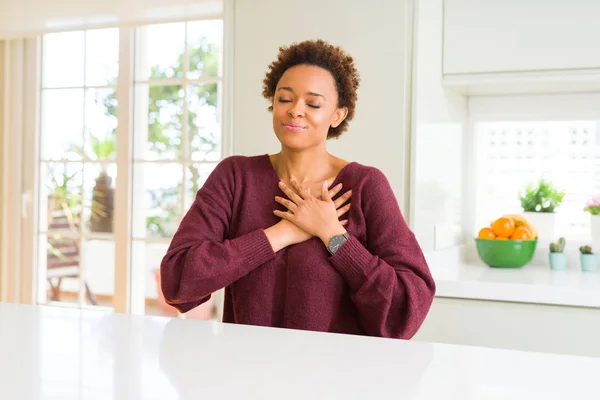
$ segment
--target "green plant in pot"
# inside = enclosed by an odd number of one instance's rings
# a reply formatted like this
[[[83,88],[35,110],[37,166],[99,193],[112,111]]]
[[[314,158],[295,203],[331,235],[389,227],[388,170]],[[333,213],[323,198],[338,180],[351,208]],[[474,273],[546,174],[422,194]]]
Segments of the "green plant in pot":
[[[592,198],[588,200],[584,208],[585,212],[589,213],[590,221],[590,228],[592,239],[594,245],[600,245],[600,194],[595,194]]]
[[[108,173],[106,164],[100,162],[100,170],[97,176],[96,176],[91,198],[89,227],[92,232],[113,233],[114,191],[112,179]],[[114,158],[116,154],[116,130],[104,135],[95,135],[87,132],[85,144],[84,148],[76,145],[71,145],[71,150],[79,154],[85,155],[86,158],[92,161],[108,161]]]
[[[582,270],[587,272],[596,271],[597,267],[597,261],[596,256],[593,252],[591,246],[587,245],[579,247],[580,253],[580,261]]]
[[[95,184],[92,193],[92,212],[90,220],[90,229],[94,232],[105,232],[109,233],[113,231],[114,195],[114,191],[112,179],[109,175],[103,163],[101,170],[95,181]],[[94,136],[90,136],[90,143],[92,150],[92,154],[94,154],[97,160],[108,160],[116,154],[116,131],[115,131],[103,138]]]
[[[536,183],[529,183],[524,190],[520,194],[520,203],[524,213],[525,218],[537,229],[540,239],[545,240],[549,240],[555,235],[555,213],[562,203],[565,195],[565,192],[557,187],[551,182],[543,178]]]
[[[567,264],[567,260],[566,255],[564,252],[566,241],[562,236],[557,242],[550,243],[549,248],[550,251],[549,256],[549,261],[551,269],[556,270],[562,270],[566,269]]]

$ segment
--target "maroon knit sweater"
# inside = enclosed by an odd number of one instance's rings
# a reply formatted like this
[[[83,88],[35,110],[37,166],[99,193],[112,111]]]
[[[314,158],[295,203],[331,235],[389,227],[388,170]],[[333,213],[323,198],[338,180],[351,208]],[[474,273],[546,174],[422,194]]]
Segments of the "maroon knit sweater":
[[[193,204],[184,217],[161,264],[161,283],[166,302],[184,313],[208,300],[213,292],[225,287],[225,297],[223,322],[408,339],[416,333],[429,311],[435,292],[435,285],[419,245],[404,219],[388,181],[380,170],[353,162],[344,167],[330,187],[342,182],[344,186],[338,197],[352,188],[351,209],[342,219],[350,219],[346,229],[352,237],[332,257],[321,240],[315,237],[307,241],[286,247],[275,254],[263,230],[281,220],[271,211],[284,208],[273,199],[276,195],[285,196],[278,187],[279,179],[267,154],[253,157],[233,156],[222,160],[197,194]]]

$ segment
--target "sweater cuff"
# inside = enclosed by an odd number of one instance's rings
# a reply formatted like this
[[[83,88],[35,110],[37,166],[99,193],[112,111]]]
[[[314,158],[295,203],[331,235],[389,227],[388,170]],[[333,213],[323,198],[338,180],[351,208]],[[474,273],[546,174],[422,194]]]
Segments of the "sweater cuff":
[[[263,230],[259,229],[248,233],[236,239],[236,245],[242,255],[245,259],[245,264],[251,269],[260,265],[261,265],[275,257],[275,254],[271,245]]]
[[[346,280],[353,291],[357,291],[367,279],[374,256],[352,235],[329,259],[331,263]]]

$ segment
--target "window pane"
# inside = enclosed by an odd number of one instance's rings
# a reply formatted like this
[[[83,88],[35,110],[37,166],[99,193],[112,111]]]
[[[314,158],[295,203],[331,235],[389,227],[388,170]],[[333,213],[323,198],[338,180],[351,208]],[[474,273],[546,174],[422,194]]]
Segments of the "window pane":
[[[185,45],[185,23],[152,25],[136,29],[136,80],[141,81],[146,81],[150,79],[179,78],[183,78],[183,57]]]
[[[39,254],[46,254],[46,257],[40,257],[40,263],[38,271],[41,278],[38,282],[42,295],[39,302],[43,304],[49,301],[72,303],[74,305],[82,304],[96,306],[112,307],[112,298],[114,294],[114,242],[107,240],[83,240],[76,236],[56,234],[40,235],[40,249],[46,249]]]
[[[132,264],[137,267],[142,266],[143,277],[138,275],[139,280],[134,281],[134,285],[144,285],[143,291],[137,290],[136,293],[143,293],[145,298],[144,302],[146,306],[145,314],[150,315],[170,316],[173,317],[177,316],[177,310],[166,304],[159,285],[160,279],[159,270],[160,272],[160,262],[166,253],[169,245],[168,243],[148,243],[137,240],[132,241]]]
[[[206,21],[196,21],[188,23],[187,32],[187,44],[189,61],[188,76],[189,79],[196,79],[202,76],[222,76],[222,55],[223,27],[222,20],[208,20]]]
[[[55,301],[66,302],[76,304],[79,302],[79,280],[81,256],[81,244],[78,236],[70,234],[50,234],[46,235],[40,235],[40,245],[39,270],[39,277],[38,283],[40,291],[44,294],[40,297],[40,303],[45,303],[48,301]]]
[[[98,233],[113,233],[114,206],[117,169],[116,164],[86,164],[84,167],[84,218],[86,231]]]
[[[81,199],[82,177],[83,165],[79,163],[67,162],[69,163],[42,163],[41,167],[40,176],[43,183],[40,193],[40,229],[43,231],[48,230],[75,233],[80,232],[81,222]]]
[[[83,89],[64,89],[60,90],[43,90],[41,107],[42,111],[41,130],[41,155],[43,159],[50,160],[59,160],[64,159],[77,160],[82,158],[83,133],[84,125],[83,120],[84,98],[84,93]]]
[[[137,267],[142,266],[142,275],[136,275],[136,279],[132,279],[133,285],[144,285],[143,289],[140,286],[133,288],[132,292],[141,294],[145,297],[142,302],[145,304],[145,315],[151,315],[175,317],[179,314],[176,309],[165,302],[164,297],[160,288],[160,262],[166,253],[169,245],[168,243],[147,243],[135,239],[132,243],[132,264]],[[209,320],[216,320],[216,307],[217,297],[214,293],[211,299],[186,313],[186,319]],[[136,299],[132,302],[141,303],[140,299]]]
[[[95,161],[112,160],[116,159],[116,131],[118,123],[117,116],[117,106],[116,93],[114,89],[90,89],[86,91],[85,118],[85,135],[84,154],[87,159]]]
[[[117,28],[92,30],[86,32],[86,86],[116,85],[118,73],[119,41],[119,32]]]
[[[114,263],[115,257],[115,242],[112,240],[106,240],[88,239],[82,241],[82,270],[84,282],[83,292],[87,304],[113,308],[112,299],[114,295],[114,289],[115,267]]]
[[[44,35],[42,45],[43,52],[42,59],[42,84],[44,88],[63,87],[75,87],[84,85],[84,31],[73,32],[59,33]]]
[[[197,161],[218,161],[221,157],[221,132],[218,84],[206,84],[193,86],[188,89],[188,109],[189,113],[188,120],[189,134],[191,154],[191,159]]]
[[[181,158],[181,147],[183,123],[183,100],[184,94],[183,87],[179,85],[169,86],[150,86],[142,84],[136,85],[134,157],[139,160],[178,159]]]
[[[171,237],[175,232],[180,222],[182,202],[181,203],[183,170],[180,164],[135,163],[133,173],[133,227],[132,231],[134,237]]]
[[[204,184],[209,176],[216,167],[217,163],[210,163],[202,164],[199,163],[186,166],[186,188],[185,207],[185,211],[190,208],[195,198],[197,192]]]

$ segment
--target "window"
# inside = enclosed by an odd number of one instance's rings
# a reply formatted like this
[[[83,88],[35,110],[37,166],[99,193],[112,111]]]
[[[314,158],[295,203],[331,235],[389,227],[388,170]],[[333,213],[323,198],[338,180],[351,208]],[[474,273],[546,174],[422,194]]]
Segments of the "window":
[[[117,167],[115,163],[117,118],[112,111],[116,109],[116,80],[119,68],[119,29],[104,29],[52,34],[44,36],[42,46],[41,113],[39,174],[40,178],[39,235],[38,302],[43,303],[49,301],[99,305],[98,296],[112,296],[114,288],[110,277],[114,277],[114,244],[112,222],[113,202]]]
[[[582,210],[588,199],[600,192],[600,123],[595,120],[557,121],[517,121],[479,122],[474,125],[475,135],[478,144],[476,148],[477,192],[477,216],[478,226],[483,226],[488,221],[504,213],[522,213],[518,193],[530,182],[536,182],[542,177],[551,181],[566,192],[563,203],[557,211],[557,232],[567,237],[584,239],[590,236],[589,215]]]
[[[138,305],[136,311],[163,314],[176,312],[164,303],[158,289],[158,270],[160,262],[183,215],[190,206],[197,191],[223,156],[222,143],[223,24],[221,19],[151,25],[126,30],[106,29],[44,35],[42,45],[42,83],[41,87],[39,245],[37,292],[38,303],[62,304],[80,307],[97,306],[112,307],[115,291],[115,270],[128,262],[115,259],[115,235],[119,228],[114,219],[118,171],[131,171],[130,211],[127,220],[131,222],[131,291],[131,302]],[[132,148],[126,163],[122,157],[117,159],[117,131],[131,137]],[[133,102],[126,113],[132,122],[118,120],[120,94],[133,90]],[[131,82],[119,80],[119,73],[130,70]],[[130,40],[132,46],[119,47]]]
[[[136,54],[133,132],[133,204],[132,217],[133,223],[132,266],[143,266],[144,283],[139,280],[134,283],[147,299],[157,299],[159,264],[184,213],[191,205],[197,192],[222,157],[221,137],[222,71],[222,36],[223,28],[221,19],[149,26],[136,29]],[[160,313],[176,311],[160,302],[162,309],[156,311]],[[200,308],[210,308],[211,302]],[[146,303],[136,299],[140,306]]]

